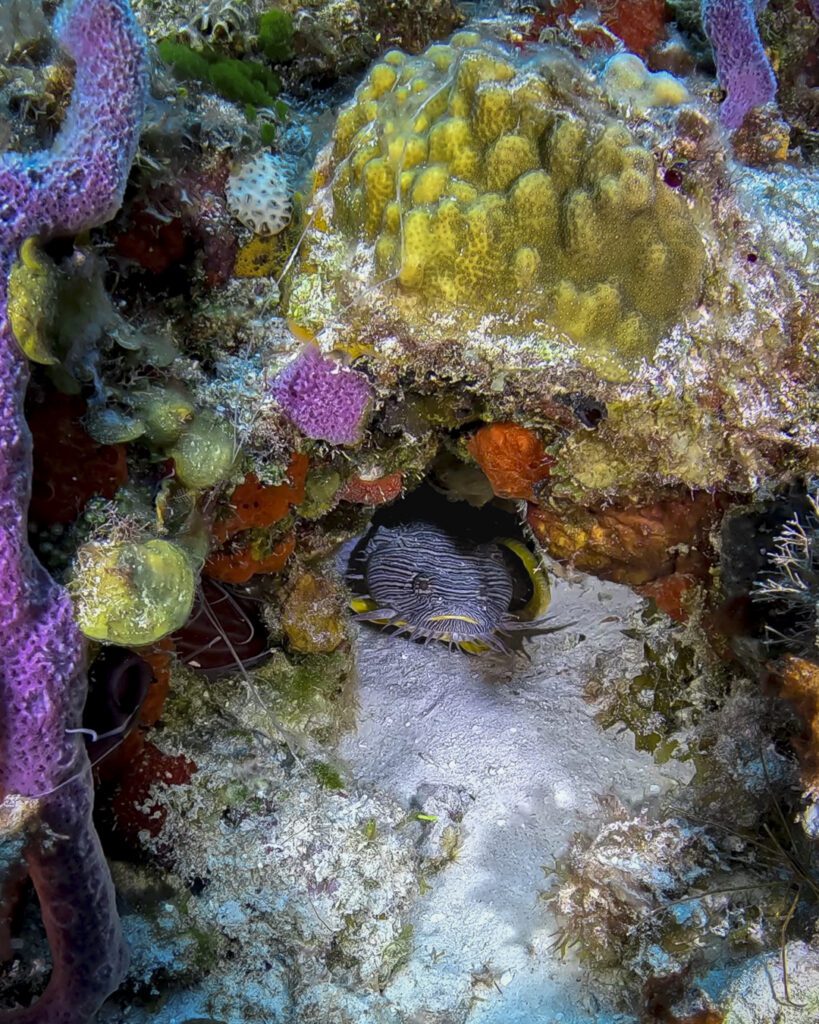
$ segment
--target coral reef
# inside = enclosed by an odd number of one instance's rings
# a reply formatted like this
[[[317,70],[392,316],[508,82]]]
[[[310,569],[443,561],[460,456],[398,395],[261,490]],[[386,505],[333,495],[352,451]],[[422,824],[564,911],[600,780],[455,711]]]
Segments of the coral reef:
[[[29,372],[7,316],[8,274],[17,249],[29,235],[48,237],[87,229],[111,217],[120,204],[137,141],[146,90],[146,59],[143,41],[126,0],[71,1],[62,8],[57,26],[58,39],[77,64],[75,88],[64,125],[51,150],[28,155],[9,152],[0,156],[0,420],[0,527],[2,671],[0,685],[5,712],[0,730],[0,789],[5,797],[17,794],[38,800],[38,816],[24,849],[28,869],[37,890],[53,958],[52,980],[38,1003],[11,1016],[18,1021],[66,1023],[86,1021],[121,980],[127,958],[120,931],[111,880],[91,819],[92,796],[90,770],[81,740],[76,734],[85,693],[82,647],[67,593],[52,580],[28,547],[26,529],[31,470],[31,439],[21,411]]]
[[[14,917],[0,923],[0,991],[6,1004],[27,1003],[47,985],[48,945],[19,865],[28,856],[52,946],[52,987],[21,1018],[41,1024],[57,999],[68,1024],[88,1018],[124,968],[110,882],[89,820],[93,760],[99,832],[116,871],[135,964],[99,1021],[283,1020],[524,1024],[530,1020],[716,1022],[754,957],[810,939],[818,919],[809,838],[818,834],[816,672],[817,398],[815,184],[807,2],[779,0],[725,34],[721,2],[704,8],[727,100],[721,107],[699,14],[675,28],[660,0],[557,1],[533,15],[520,0],[480,7],[468,29],[439,40],[462,19],[449,1],[132,0],[158,50],[140,144],[130,173],[145,90],[144,52],[124,0],[69,0],[58,24],[78,65],[54,56],[23,2],[3,9],[22,38],[0,69],[0,148],[0,175],[0,231],[9,430],[0,465],[0,505],[10,516],[12,598],[2,683],[12,700],[0,739],[25,751],[0,763],[15,785],[34,760],[40,786],[4,795],[1,856]],[[757,105],[730,58],[757,16],[782,103]],[[68,883],[88,902],[74,922],[92,937],[78,959]],[[555,907],[566,943],[579,939],[578,962],[554,950]],[[558,866],[551,910],[537,898],[550,863]],[[84,710],[80,633],[87,635],[91,685]],[[338,79],[373,56],[377,60],[357,83]],[[804,989],[811,962],[802,956],[792,990]]]
[[[234,433],[223,419],[209,412],[204,412],[193,417],[191,423],[184,428],[172,446],[167,449],[167,456],[173,460],[176,477],[182,485],[192,491],[201,491],[210,489],[221,483],[228,477],[236,456]]]
[[[761,479],[775,480],[784,459],[796,470],[809,468],[814,423],[800,412],[812,404],[815,349],[809,342],[812,307],[810,229],[817,194],[810,167],[783,166],[776,178],[788,215],[760,177],[737,168],[717,125],[716,106],[700,92],[678,107],[616,108],[603,88],[602,73],[559,51],[515,51],[464,33],[416,58],[387,53],[339,116],[332,143],[320,157],[300,258],[284,290],[288,315],[316,332],[322,352],[343,351],[369,372],[377,393],[390,395],[413,367],[412,400],[442,395],[449,381],[466,381],[476,417],[537,428],[553,463],[546,492],[556,515],[571,519],[581,505],[654,501],[662,488],[751,490]],[[797,440],[780,435],[771,449],[770,423],[793,422]],[[584,402],[603,411],[592,425],[585,420]]]
[[[20,346],[31,361],[47,365],[59,362],[50,349],[48,320],[55,302],[57,288],[53,263],[38,248],[34,238],[24,240],[18,261],[12,266],[8,283],[8,315],[11,328]]]
[[[255,575],[276,573],[283,568],[295,550],[295,537],[290,533],[279,539],[263,537],[243,544],[232,544],[225,550],[215,552],[210,555],[204,565],[205,574],[215,580],[227,583],[237,584],[246,583]]]

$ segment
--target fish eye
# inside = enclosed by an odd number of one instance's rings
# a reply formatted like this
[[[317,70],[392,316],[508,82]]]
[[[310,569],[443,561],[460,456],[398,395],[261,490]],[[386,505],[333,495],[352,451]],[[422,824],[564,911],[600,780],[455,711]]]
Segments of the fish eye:
[[[429,593],[432,589],[432,580],[429,575],[422,573],[418,573],[412,577],[411,588],[415,593]]]

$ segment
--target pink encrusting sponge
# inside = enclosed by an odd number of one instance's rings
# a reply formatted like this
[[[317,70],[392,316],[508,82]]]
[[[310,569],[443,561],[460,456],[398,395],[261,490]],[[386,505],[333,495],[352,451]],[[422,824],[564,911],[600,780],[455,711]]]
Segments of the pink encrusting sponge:
[[[364,374],[345,367],[335,359],[323,356],[317,347],[311,344],[305,347],[292,363],[283,370],[275,380],[272,387],[273,395],[287,416],[299,430],[311,439],[328,441],[333,444],[352,445],[360,442],[371,410],[373,396],[372,387]]]

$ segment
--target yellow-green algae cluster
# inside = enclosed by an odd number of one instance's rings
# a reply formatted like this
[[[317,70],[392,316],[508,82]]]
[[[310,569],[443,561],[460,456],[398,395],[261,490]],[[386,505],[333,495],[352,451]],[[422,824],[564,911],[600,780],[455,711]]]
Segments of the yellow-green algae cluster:
[[[142,542],[90,542],[78,550],[68,587],[73,597],[77,622],[84,635],[95,640],[131,646],[150,644],[185,624],[191,610],[196,586],[196,576],[189,554],[173,542],[155,538]]]
[[[642,357],[651,358],[661,335],[697,301],[703,276],[704,246],[685,200],[660,179],[654,158],[621,122],[581,116],[558,96],[545,63],[518,57],[470,32],[463,32],[415,57],[391,50],[372,69],[336,122],[331,169],[335,227],[349,238],[368,240],[374,245],[376,279],[427,311],[465,310],[478,317],[491,313],[513,318],[520,331],[555,328],[578,346],[580,359],[599,368],[610,356],[612,368],[633,367]]]

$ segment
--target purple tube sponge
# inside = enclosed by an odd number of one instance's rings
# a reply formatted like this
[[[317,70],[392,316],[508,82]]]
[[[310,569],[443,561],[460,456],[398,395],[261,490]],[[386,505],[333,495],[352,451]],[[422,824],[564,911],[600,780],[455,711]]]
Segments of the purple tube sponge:
[[[106,221],[119,207],[138,140],[147,89],[147,58],[144,40],[126,0],[67,0],[56,20],[57,38],[76,63],[75,85],[65,121],[50,150],[30,154],[0,153],[0,707],[0,797],[17,794],[40,801],[39,826],[31,835],[24,855],[38,894],[52,952],[53,970],[47,990],[34,1006],[0,1014],[0,1020],[28,1024],[85,1024],[122,978],[127,959],[116,910],[113,886],[91,819],[93,796],[91,773],[81,736],[77,734],[86,692],[83,646],[68,596],[37,561],[27,544],[27,515],[31,484],[31,438],[22,413],[29,368],[12,332],[7,307],[9,270],[25,238],[71,234]]]
[[[720,109],[720,117],[726,127],[733,130],[739,128],[750,110],[775,101],[777,86],[776,78],[763,46],[756,23],[756,13],[765,3],[755,3],[751,0],[702,0],[702,16],[704,28],[714,50],[718,80],[727,93]]]
[[[289,419],[309,438],[337,444],[351,445],[360,441],[371,408],[373,395],[371,386],[365,375],[344,367],[336,360],[322,355],[315,345],[307,345],[297,357],[273,382],[272,393]]]

